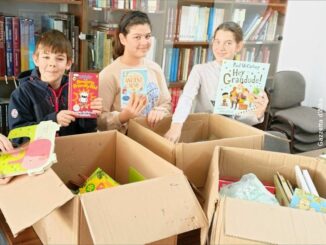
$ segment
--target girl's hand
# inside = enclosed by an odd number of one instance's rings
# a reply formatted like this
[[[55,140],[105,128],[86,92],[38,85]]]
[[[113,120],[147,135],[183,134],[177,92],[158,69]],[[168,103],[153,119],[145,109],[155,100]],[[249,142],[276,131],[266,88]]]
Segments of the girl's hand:
[[[258,119],[259,119],[263,117],[267,106],[269,101],[267,95],[265,91],[264,91],[261,93],[256,97],[255,96],[254,104],[256,108],[255,112]]]
[[[127,106],[121,111],[119,115],[119,119],[122,124],[127,122],[131,119],[135,118],[135,117],[139,116],[140,112],[145,108],[147,101],[147,97],[144,95],[139,95],[132,93],[134,94],[132,94]]]
[[[8,138],[1,134],[0,135],[0,150],[4,152],[8,151],[13,150],[13,148],[12,144],[9,140]]]
[[[61,110],[57,115],[57,123],[64,127],[69,126],[70,123],[74,121],[75,121],[76,113],[72,111],[66,110]]]
[[[149,125],[149,126],[153,128],[160,120],[162,120],[165,115],[165,112],[161,110],[158,109],[154,109],[150,111],[147,117],[147,121]]]
[[[97,98],[92,101],[91,100],[90,107],[91,109],[93,113],[94,113],[98,116],[100,116],[103,110],[103,99],[98,97],[99,98]]]
[[[177,143],[178,142],[180,138],[183,125],[183,123],[172,123],[169,130],[168,131],[164,136],[164,137],[173,143]]]

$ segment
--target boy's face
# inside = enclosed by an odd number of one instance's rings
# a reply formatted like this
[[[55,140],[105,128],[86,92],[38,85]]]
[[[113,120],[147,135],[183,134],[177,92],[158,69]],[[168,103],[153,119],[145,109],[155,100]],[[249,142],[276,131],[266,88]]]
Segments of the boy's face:
[[[38,47],[37,53],[33,55],[34,62],[36,66],[38,66],[42,82],[43,81],[49,83],[52,88],[56,89],[60,87],[60,84],[65,71],[70,69],[72,62],[67,60],[67,55],[64,53],[54,53],[49,50],[51,49],[47,49],[43,47]]]

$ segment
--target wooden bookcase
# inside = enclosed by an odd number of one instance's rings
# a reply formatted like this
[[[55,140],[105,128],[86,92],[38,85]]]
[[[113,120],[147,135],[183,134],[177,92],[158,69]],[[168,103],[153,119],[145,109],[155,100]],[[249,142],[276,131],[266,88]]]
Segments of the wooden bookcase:
[[[174,64],[176,58],[167,58],[163,67],[173,66],[169,69],[165,68],[165,72],[171,85],[175,83],[183,85],[187,78],[191,69],[194,64],[208,61],[213,59],[213,55],[210,51],[210,40],[213,36],[216,26],[210,23],[211,15],[216,16],[222,16],[216,21],[216,25],[224,21],[232,21],[239,22],[243,29],[245,36],[243,51],[237,57],[237,59],[250,61],[270,63],[270,68],[268,80],[271,81],[276,71],[283,32],[283,28],[286,12],[287,0],[179,0],[176,6],[169,6],[167,10],[170,23],[173,23],[173,28],[168,29],[168,40],[166,40],[166,49],[173,49],[177,50],[179,61]],[[170,57],[174,55],[174,50],[166,53],[165,57]],[[171,76],[169,70],[177,70],[177,74]],[[209,27],[211,29],[210,34],[206,31]],[[266,17],[265,23],[260,21]],[[253,26],[256,22],[256,30]],[[214,8],[214,15],[211,13]]]

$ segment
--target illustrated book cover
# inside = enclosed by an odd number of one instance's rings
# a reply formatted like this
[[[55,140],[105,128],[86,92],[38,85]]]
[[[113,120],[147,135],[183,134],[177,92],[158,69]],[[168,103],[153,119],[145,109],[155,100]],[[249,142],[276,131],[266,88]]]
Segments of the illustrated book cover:
[[[297,208],[305,210],[310,210],[318,212],[326,213],[326,199],[320,197],[304,191],[304,190],[297,188],[296,188],[293,195],[290,205],[290,207],[295,208]]]
[[[59,124],[52,121],[42,121],[40,124],[16,128],[10,131],[8,137],[11,141],[11,139],[26,137],[30,139],[28,143],[9,152],[0,152],[0,177],[2,178],[19,175],[26,174],[30,175],[43,173],[47,169],[51,167],[56,161],[56,156],[54,152],[55,136],[60,127]]]
[[[147,89],[148,77],[148,70],[145,68],[135,68],[133,69],[125,69],[121,70],[120,78],[121,96],[121,107],[123,108],[127,106],[132,94],[145,95],[146,95],[147,92],[146,87]]]
[[[224,60],[221,67],[214,108],[214,113],[226,115],[240,115],[245,112],[252,110],[255,110],[254,99],[264,91],[270,65],[266,63],[262,63],[231,60]]]
[[[96,118],[96,114],[91,111],[90,105],[91,101],[98,97],[98,88],[99,82],[97,73],[69,72],[69,76],[68,109],[78,113],[78,118]]]

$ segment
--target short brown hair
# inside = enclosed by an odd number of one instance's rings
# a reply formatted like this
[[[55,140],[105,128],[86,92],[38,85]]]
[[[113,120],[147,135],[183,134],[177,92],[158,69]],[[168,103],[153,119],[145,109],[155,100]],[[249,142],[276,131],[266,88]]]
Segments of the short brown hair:
[[[67,60],[70,61],[72,60],[72,47],[70,42],[65,35],[61,32],[57,30],[51,30],[41,34],[36,44],[36,48],[34,54],[36,55],[38,54],[38,50],[40,47],[49,48],[50,51],[54,53],[59,53],[66,54],[67,56]]]

